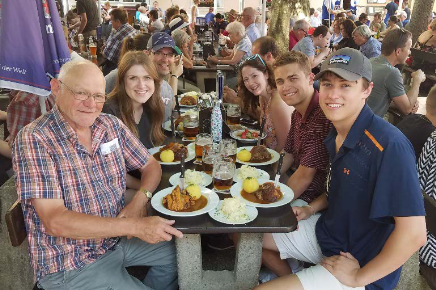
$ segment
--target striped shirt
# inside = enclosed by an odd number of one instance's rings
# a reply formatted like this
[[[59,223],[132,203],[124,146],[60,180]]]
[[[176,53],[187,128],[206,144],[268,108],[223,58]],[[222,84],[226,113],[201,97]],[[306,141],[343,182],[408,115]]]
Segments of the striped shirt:
[[[316,173],[312,182],[299,198],[309,203],[315,199],[325,191],[325,185],[329,156],[324,141],[328,134],[332,126],[331,122],[326,118],[319,105],[319,96],[316,90],[309,104],[304,117],[296,110],[292,113],[291,122],[291,126],[284,149],[288,153],[293,155],[294,160],[293,167],[295,170],[301,165],[307,167],[316,169]]]
[[[136,29],[133,28],[130,24],[126,23],[126,24],[121,25],[119,29],[111,33],[108,39],[105,47],[103,52],[105,57],[112,62],[117,64],[120,54],[122,46],[123,40],[127,37],[134,37],[137,33]]]
[[[432,198],[436,200],[436,131],[434,131],[427,140],[425,144],[422,152],[418,161],[417,167],[420,183],[421,189],[426,193]],[[419,251],[419,258],[423,263],[432,268],[436,269],[436,237],[431,234],[427,230],[427,242]]]
[[[115,218],[124,206],[123,194],[126,187],[126,172],[144,167],[150,155],[142,144],[118,118],[102,113],[91,126],[92,142],[92,153],[79,143],[77,135],[55,106],[50,112],[31,123],[18,133],[13,148],[13,162],[16,178],[17,192],[21,201],[28,237],[30,257],[36,279],[39,280],[47,274],[80,268],[95,261],[98,257],[104,254],[117,243],[118,237],[95,239],[75,239],[51,236],[46,230],[31,202],[32,198],[61,199],[68,210],[95,216]]]

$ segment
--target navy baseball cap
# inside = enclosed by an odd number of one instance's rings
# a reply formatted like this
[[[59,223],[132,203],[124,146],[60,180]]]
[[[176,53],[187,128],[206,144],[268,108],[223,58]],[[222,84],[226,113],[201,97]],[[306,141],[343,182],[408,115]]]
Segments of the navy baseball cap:
[[[340,77],[348,81],[355,81],[360,78],[364,78],[370,82],[372,78],[372,66],[368,58],[359,51],[355,49],[349,48],[342,48],[334,53],[322,63],[321,69],[319,73],[315,76],[315,81],[322,77],[323,74],[328,71],[332,72],[336,74]]]
[[[147,44],[147,48],[152,50],[154,52],[166,47],[172,48],[174,52],[178,55],[179,55],[180,50],[176,49],[175,43],[173,39],[169,34],[161,32],[157,32],[159,33],[154,33],[150,38]]]

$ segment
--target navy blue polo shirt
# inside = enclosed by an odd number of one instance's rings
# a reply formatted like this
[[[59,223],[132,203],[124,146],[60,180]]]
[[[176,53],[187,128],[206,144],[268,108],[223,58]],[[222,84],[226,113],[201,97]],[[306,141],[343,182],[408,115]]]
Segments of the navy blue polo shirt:
[[[350,130],[341,148],[335,154],[335,140],[337,133],[334,128],[324,141],[330,155],[330,171],[327,182],[328,201],[329,205],[327,210],[323,212],[316,225],[316,235],[323,254],[327,256],[339,255],[340,251],[349,252],[358,260],[361,267],[365,266],[371,260],[381,251],[385,243],[394,229],[394,217],[419,216],[425,215],[422,196],[417,175],[414,150],[408,139],[396,128],[373,113],[369,107],[365,105]],[[393,289],[397,283],[401,272],[401,268],[387,276],[367,286],[366,289]]]

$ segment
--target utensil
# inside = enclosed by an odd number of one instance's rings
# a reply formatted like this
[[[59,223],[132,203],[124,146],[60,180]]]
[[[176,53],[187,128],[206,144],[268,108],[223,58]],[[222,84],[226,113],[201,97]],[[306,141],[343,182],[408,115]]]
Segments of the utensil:
[[[185,184],[185,158],[183,154],[181,157],[181,173],[179,179],[179,186],[182,192],[184,190]]]
[[[261,145],[263,132],[266,120],[266,119],[265,115],[262,119],[260,130],[259,136],[258,137],[257,146]]]
[[[176,104],[175,108],[176,110],[179,114],[180,116],[181,114],[180,109],[179,98],[177,95],[175,98]]]
[[[275,181],[274,186],[277,187],[279,182],[281,169],[285,153],[283,151],[280,155],[279,161],[276,174],[275,177]]]
[[[175,118],[173,114],[172,113],[170,118],[171,124],[171,128],[172,136],[174,139],[176,135],[175,130],[175,124],[174,120],[175,122],[174,118]]]

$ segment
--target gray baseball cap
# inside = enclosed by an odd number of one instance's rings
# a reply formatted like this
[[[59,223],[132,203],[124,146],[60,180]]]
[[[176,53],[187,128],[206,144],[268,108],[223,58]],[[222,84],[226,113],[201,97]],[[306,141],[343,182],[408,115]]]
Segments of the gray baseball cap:
[[[364,78],[370,82],[372,78],[372,66],[368,58],[364,56],[361,52],[355,49],[349,48],[342,48],[333,54],[323,62],[320,72],[315,76],[315,81],[322,77],[323,74],[328,71],[332,72],[336,74],[340,77],[348,81],[355,81],[360,78]]]

